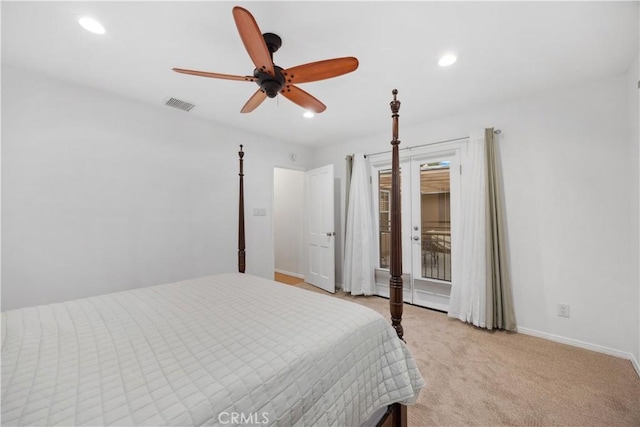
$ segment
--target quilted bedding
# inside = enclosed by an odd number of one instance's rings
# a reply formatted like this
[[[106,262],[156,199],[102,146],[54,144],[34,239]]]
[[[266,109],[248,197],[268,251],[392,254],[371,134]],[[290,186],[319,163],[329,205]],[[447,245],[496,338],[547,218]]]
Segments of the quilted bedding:
[[[366,307],[245,274],[224,274],[49,305],[2,312],[2,425],[208,425],[359,426],[379,408],[394,402],[413,404],[424,382],[408,350],[385,319]]]

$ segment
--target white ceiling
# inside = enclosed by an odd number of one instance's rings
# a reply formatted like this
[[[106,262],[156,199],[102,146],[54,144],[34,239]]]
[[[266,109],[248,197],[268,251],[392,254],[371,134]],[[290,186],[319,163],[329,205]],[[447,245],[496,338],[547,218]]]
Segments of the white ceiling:
[[[280,140],[317,146],[372,133],[390,131],[390,110],[391,90],[397,87],[402,105],[400,112],[403,124],[414,123],[564,85],[574,85],[606,75],[624,73],[638,53],[638,2],[214,2],[2,2],[2,63],[41,72],[163,108],[165,99],[174,97],[197,104],[190,114],[176,109],[174,114],[188,114]],[[299,85],[326,104],[328,110],[312,119],[302,118],[303,110],[282,97],[267,100],[255,111],[246,115],[238,112],[257,87],[255,83],[203,78],[175,73],[170,69],[175,67],[249,76],[254,69],[235,28],[231,10],[237,4],[251,11],[262,31],[280,34],[284,44],[274,56],[274,63],[284,68],[333,57],[356,56],[361,64],[356,72],[332,79]],[[108,32],[101,37],[84,31],[75,21],[78,15],[90,15],[102,22]],[[438,57],[449,49],[457,52],[459,61],[447,69],[437,66]]]

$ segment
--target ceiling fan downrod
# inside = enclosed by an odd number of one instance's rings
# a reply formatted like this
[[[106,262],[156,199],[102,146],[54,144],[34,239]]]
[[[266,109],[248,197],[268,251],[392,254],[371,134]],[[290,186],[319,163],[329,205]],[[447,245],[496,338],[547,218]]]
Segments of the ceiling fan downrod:
[[[273,60],[273,53],[277,52],[277,51],[282,45],[282,39],[277,35],[273,33],[264,33],[262,36],[271,55],[271,59]]]
[[[261,89],[266,93],[267,97],[272,98],[276,97],[279,91],[281,91],[285,84],[285,78],[282,72],[282,68],[277,66],[274,63],[274,69],[275,77],[256,68],[253,74],[257,80],[256,82]],[[282,45],[282,39],[277,35],[273,33],[264,33],[263,37],[270,54],[273,63],[273,55]]]

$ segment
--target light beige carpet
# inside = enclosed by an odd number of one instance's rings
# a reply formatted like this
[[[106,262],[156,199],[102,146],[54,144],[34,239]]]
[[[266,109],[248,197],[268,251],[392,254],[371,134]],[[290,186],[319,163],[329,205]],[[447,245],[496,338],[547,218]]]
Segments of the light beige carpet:
[[[439,312],[405,304],[403,319],[406,341],[428,386],[422,391],[416,404],[408,408],[410,426],[640,426],[640,380],[630,361],[526,335],[499,331],[492,332],[470,326]],[[355,297],[339,292],[334,295],[367,306],[389,318],[388,300],[380,297]],[[310,285],[304,283],[297,286],[330,295]]]

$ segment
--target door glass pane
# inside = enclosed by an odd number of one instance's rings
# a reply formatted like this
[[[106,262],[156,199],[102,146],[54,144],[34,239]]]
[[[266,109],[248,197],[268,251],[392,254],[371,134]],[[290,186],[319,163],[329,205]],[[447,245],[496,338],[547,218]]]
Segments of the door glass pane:
[[[379,187],[379,255],[380,253],[379,264],[380,268],[390,268],[390,232],[391,180],[391,170],[379,171],[378,177]]]
[[[421,215],[422,244],[421,249],[421,273],[423,278],[428,278],[451,281],[451,228],[450,195],[449,161],[421,164],[420,171]]]

